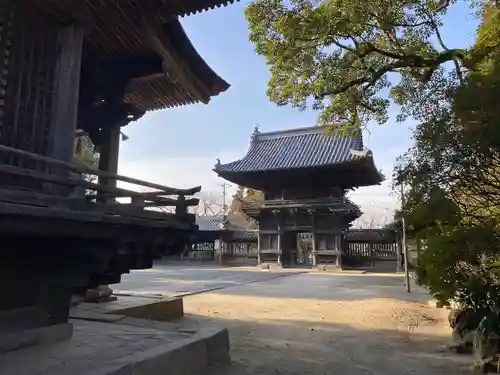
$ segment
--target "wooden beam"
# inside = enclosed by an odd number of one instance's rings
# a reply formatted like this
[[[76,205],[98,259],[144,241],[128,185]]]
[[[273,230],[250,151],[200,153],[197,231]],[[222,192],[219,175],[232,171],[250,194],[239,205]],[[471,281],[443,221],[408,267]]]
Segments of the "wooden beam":
[[[174,228],[188,230],[192,227],[192,224],[174,217],[166,217],[161,220],[152,220],[148,218],[140,217],[134,217],[130,215],[117,215],[116,213],[96,212],[91,212],[64,208],[44,207],[39,207],[28,205],[22,205],[14,203],[0,202],[0,219],[5,219],[9,216],[23,216],[51,219],[55,219],[70,220],[82,223],[87,222],[126,224],[148,227],[165,228]],[[0,232],[4,229],[1,227]]]
[[[154,73],[142,76],[136,77],[129,79],[130,84],[131,83],[135,83],[146,82],[151,80],[155,80],[166,76],[164,72],[161,73]]]

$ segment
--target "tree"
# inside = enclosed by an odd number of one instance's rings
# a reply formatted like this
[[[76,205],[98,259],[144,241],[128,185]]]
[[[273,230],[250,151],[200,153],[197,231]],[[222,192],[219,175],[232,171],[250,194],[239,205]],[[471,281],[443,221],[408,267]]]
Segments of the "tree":
[[[95,152],[95,148],[92,142],[88,136],[84,135],[79,135],[76,140],[76,145],[74,154],[73,161],[77,166],[81,166],[89,168],[93,168],[97,169],[99,162],[99,154]],[[89,182],[95,182],[98,178],[94,175],[86,174],[82,174],[84,179]]]
[[[312,100],[312,107],[320,112],[319,123],[323,125],[335,125],[358,126],[370,120],[385,123],[388,118],[387,110],[391,99],[403,108],[397,120],[403,120],[409,116],[422,120],[432,117],[444,110],[442,103],[447,96],[449,87],[463,81],[465,72],[476,68],[476,62],[489,53],[491,46],[483,48],[449,48],[441,36],[442,20],[451,1],[407,0],[398,1],[388,0],[290,0],[256,0],[245,9],[250,31],[250,40],[254,43],[256,52],[265,57],[271,73],[267,93],[270,99],[279,105],[291,105],[304,110]],[[470,1],[474,8],[480,10],[482,5],[475,1]]]
[[[232,202],[228,214],[228,218],[230,222],[245,229],[257,229],[257,223],[243,212],[243,207],[246,203],[262,201],[265,198],[262,192],[257,190],[241,187],[243,186],[238,186],[236,192],[233,196]]]
[[[494,316],[493,322],[499,323],[500,277],[499,268],[500,258],[500,141],[498,130],[500,115],[494,98],[500,95],[500,81],[498,77],[500,58],[498,47],[500,24],[500,12],[495,4],[484,7],[483,21],[478,31],[476,43],[471,50],[480,51],[483,57],[475,62],[475,70],[469,71],[460,84],[451,88],[441,110],[417,126],[414,137],[415,141],[414,147],[406,156],[407,166],[396,174],[397,179],[409,186],[406,206],[403,211],[411,227],[418,236],[425,239],[426,247],[419,259],[417,271],[418,279],[442,300],[453,298],[480,318]]]

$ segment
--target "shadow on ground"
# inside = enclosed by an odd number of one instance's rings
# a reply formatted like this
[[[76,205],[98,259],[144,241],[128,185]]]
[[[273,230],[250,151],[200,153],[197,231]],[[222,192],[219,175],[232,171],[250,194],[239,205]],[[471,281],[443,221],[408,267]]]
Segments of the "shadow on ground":
[[[302,321],[275,321],[257,322],[227,319],[209,318],[201,316],[189,315],[185,318],[195,324],[222,324],[228,327],[230,331],[232,363],[214,366],[197,375],[243,375],[248,374],[257,375],[284,374],[297,375],[301,374],[314,375],[338,374],[343,375],[357,375],[366,374],[389,375],[420,374],[424,375],[459,374],[470,374],[471,357],[459,355],[447,352],[442,349],[443,344],[448,342],[447,338],[432,335],[432,326],[429,333],[417,333],[406,330],[362,330],[345,324],[325,324]]]

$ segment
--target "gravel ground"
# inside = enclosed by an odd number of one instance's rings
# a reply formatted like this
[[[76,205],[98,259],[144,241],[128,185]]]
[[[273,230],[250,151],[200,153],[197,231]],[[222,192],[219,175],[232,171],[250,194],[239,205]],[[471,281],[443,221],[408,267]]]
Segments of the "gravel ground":
[[[450,329],[446,324],[446,310],[427,307],[422,302],[429,297],[420,290],[409,295],[405,292],[401,277],[376,275],[343,275],[305,273],[280,277],[187,297],[183,300],[186,313],[193,323],[211,321],[224,324],[230,329],[232,364],[208,369],[202,375],[213,375],[328,374],[351,375],[365,374],[390,375],[419,374],[431,375],[452,374],[470,374],[471,358],[445,352],[441,347],[450,341]]]

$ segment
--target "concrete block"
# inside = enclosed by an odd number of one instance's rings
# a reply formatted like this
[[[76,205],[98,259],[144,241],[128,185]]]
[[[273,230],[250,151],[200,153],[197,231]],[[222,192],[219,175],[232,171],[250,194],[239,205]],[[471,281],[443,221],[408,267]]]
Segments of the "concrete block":
[[[230,354],[230,345],[229,334],[227,329],[213,328],[215,329],[205,329],[199,334],[204,337],[205,342],[208,356],[208,364],[210,365],[218,363],[227,363],[231,361]]]
[[[190,375],[201,371],[211,364],[229,361],[229,342],[227,330],[220,327],[200,325],[194,334],[183,333],[173,323],[138,321],[141,319],[126,318],[114,323],[79,320],[74,320],[75,338],[67,342],[46,346],[41,345],[25,350],[19,350],[0,355],[0,374],[31,375],[147,375]],[[129,324],[123,324],[128,319]]]
[[[0,335],[0,353],[3,353],[39,345],[49,345],[57,342],[71,339],[73,335],[73,327],[71,323],[66,323],[57,325],[33,329],[20,332],[16,332],[11,334],[4,334]]]
[[[209,363],[205,340],[191,339],[189,340],[180,340],[174,344],[170,344],[151,349],[144,352],[138,352],[125,358],[115,361],[115,365],[113,369],[107,368],[93,372],[87,375],[155,375],[159,374],[166,375],[189,375],[200,371],[207,367]]]

